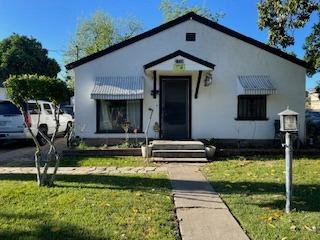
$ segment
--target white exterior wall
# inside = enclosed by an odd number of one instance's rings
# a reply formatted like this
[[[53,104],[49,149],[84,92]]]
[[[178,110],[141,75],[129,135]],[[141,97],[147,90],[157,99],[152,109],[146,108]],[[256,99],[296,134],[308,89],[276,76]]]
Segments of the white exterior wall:
[[[111,138],[124,137],[120,134],[95,134],[96,128],[96,107],[95,100],[89,98],[93,87],[96,76],[132,76],[145,75],[143,65],[178,50],[181,50],[216,65],[213,74],[213,84],[205,88],[202,80],[200,87],[198,99],[194,98],[198,72],[193,72],[192,85],[192,138],[251,139],[274,139],[274,120],[279,118],[277,114],[289,106],[293,110],[299,113],[300,136],[303,140],[305,133],[304,122],[305,110],[304,106],[305,98],[305,76],[306,72],[304,68],[291,62],[252,45],[201,24],[195,21],[190,20],[123,48],[75,68],[75,107],[76,135],[85,138]],[[267,96],[267,113],[268,121],[236,121],[237,113],[237,75],[270,75],[273,84],[277,89],[277,94]],[[149,117],[149,106],[154,109],[149,136],[157,138],[158,134],[153,131],[154,122],[159,122],[159,94],[155,100],[151,94],[153,87],[153,76],[146,76],[143,106],[143,129],[146,125]],[[197,33],[196,42],[185,42],[185,32],[193,32]],[[179,75],[188,75],[187,72]],[[159,90],[159,78],[157,82]]]

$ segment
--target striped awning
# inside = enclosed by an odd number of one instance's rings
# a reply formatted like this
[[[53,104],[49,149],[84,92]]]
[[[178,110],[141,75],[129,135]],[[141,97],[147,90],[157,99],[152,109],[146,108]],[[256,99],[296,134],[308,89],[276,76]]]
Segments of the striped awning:
[[[144,93],[144,76],[123,76],[111,77],[107,76],[105,77],[98,77],[96,78],[94,87],[91,94],[91,98],[94,99],[117,100],[128,100],[143,99]]]
[[[238,95],[267,95],[276,94],[277,92],[276,88],[273,85],[270,76],[264,75],[240,75],[242,76],[238,76]]]

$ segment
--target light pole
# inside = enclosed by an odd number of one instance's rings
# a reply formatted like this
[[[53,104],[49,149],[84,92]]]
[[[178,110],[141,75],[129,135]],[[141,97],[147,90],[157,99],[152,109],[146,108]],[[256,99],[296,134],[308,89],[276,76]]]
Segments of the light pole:
[[[292,142],[291,133],[295,133],[298,132],[298,113],[293,111],[288,108],[277,115],[281,116],[280,117],[280,131],[285,132],[285,145],[284,143],[285,151],[286,175],[286,200],[285,213],[289,213],[291,209],[292,191],[292,163],[293,155]]]

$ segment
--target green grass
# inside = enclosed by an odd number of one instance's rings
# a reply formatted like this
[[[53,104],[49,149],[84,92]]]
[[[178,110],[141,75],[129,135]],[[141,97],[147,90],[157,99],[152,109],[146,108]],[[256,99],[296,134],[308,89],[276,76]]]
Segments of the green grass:
[[[220,194],[242,226],[247,232],[252,239],[261,240],[265,239],[267,240],[278,239],[283,240],[288,239],[320,239],[320,160],[301,159],[294,160],[293,173],[294,193],[293,206],[294,210],[289,214],[284,214],[285,198],[285,187],[284,183],[285,179],[285,169],[284,160],[272,160],[256,161],[234,160],[214,162],[204,167],[203,170],[215,190]]]
[[[174,208],[170,194],[170,184],[165,175],[137,175],[81,176],[57,176],[56,186],[52,188],[40,187],[36,185],[34,175],[9,175],[0,174],[0,239],[75,239],[79,240],[92,239],[176,239],[177,231],[174,216]]]
[[[131,157],[133,156],[126,157],[122,156],[102,157],[82,157],[78,156],[80,157],[65,157],[61,160],[60,165],[62,167],[87,167],[92,166],[107,167],[111,166],[120,167],[133,167],[156,166],[156,164],[149,162],[147,162],[144,158],[140,157]]]

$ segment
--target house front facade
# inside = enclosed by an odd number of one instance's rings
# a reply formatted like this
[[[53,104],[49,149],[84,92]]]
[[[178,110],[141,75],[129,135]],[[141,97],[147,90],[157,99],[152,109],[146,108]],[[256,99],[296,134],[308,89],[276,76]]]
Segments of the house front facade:
[[[305,128],[304,117],[306,62],[296,58],[193,13],[189,13],[185,15],[116,45],[67,65],[67,69],[72,69],[75,77],[75,134],[84,139],[95,139],[107,142],[112,139],[124,138],[126,129],[132,138],[145,138],[144,134],[150,119],[150,127],[147,134],[150,139],[207,139],[212,138],[230,140],[273,140],[275,132],[275,120],[279,119],[278,113],[288,107],[299,113],[299,138],[303,141],[305,137]]]

